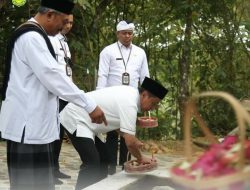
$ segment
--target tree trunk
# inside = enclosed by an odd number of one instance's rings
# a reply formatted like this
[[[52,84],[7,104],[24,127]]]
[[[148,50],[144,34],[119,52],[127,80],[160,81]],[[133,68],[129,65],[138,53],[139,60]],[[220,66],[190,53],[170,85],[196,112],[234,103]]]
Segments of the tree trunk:
[[[183,125],[183,120],[185,104],[186,101],[189,96],[189,70],[191,62],[191,41],[192,21],[192,12],[191,8],[192,4],[192,0],[187,0],[187,2],[189,6],[186,10],[186,19],[185,17],[186,23],[185,21],[186,25],[184,36],[184,42],[181,51],[181,55],[179,63],[180,78],[179,82],[179,95],[178,100],[179,104],[180,116],[180,127],[184,126]],[[180,139],[183,135],[183,131],[181,127]]]

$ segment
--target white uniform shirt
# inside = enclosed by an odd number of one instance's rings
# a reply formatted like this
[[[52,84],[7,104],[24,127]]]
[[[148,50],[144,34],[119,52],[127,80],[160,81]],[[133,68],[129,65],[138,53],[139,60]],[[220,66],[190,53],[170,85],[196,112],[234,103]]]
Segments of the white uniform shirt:
[[[77,129],[76,135],[79,137],[85,137],[90,138],[94,140],[94,136],[100,133],[106,133],[113,130],[120,129],[122,132],[130,134],[135,135],[136,131],[136,123],[137,113],[139,109],[139,103],[140,99],[138,90],[132,87],[128,86],[114,86],[86,93],[86,95],[94,99],[104,112],[108,123],[108,127],[103,124],[93,124],[88,116],[87,112],[83,109],[71,103],[70,103],[64,108],[60,114],[61,118],[61,122],[64,127],[72,134]]]
[[[64,58],[67,57],[71,58],[71,53],[70,53],[68,45],[66,41],[65,42],[65,37],[60,33],[59,33],[55,36],[49,36],[51,42],[55,52],[57,61],[62,71],[66,74],[66,63]],[[73,78],[71,77],[70,77],[71,79]]]
[[[121,42],[116,42],[104,48],[100,54],[99,61],[98,80],[96,89],[98,89],[111,86],[122,85],[122,75],[125,71],[124,63],[125,61],[126,66],[126,70],[130,75],[130,86],[137,88],[138,86],[138,82],[142,83],[146,75],[148,78],[149,76],[148,64],[145,52],[143,49],[133,44],[131,44],[130,48],[127,48],[120,43]],[[130,57],[128,62],[127,62],[129,55],[130,49],[132,46]],[[122,56],[119,49],[117,44],[119,44],[122,54]],[[122,57],[125,58],[123,63]]]
[[[68,45],[66,41],[65,42],[65,37],[60,33],[59,33],[55,36],[49,36],[49,38],[50,40],[56,55],[56,57],[58,64],[59,67],[65,74],[67,76],[72,80],[72,76],[68,76],[66,71],[66,67],[67,63],[66,63],[64,58],[67,57],[71,58],[71,53],[70,53]],[[66,100],[60,97],[62,100],[66,101]]]
[[[27,32],[18,38],[15,44],[12,54],[11,68],[10,77],[6,94],[6,99],[2,103],[0,118],[0,129],[3,138],[17,142],[21,142],[22,133],[25,127],[25,132],[24,143],[31,144],[44,144],[49,143],[59,138],[58,105],[58,96],[62,97],[67,100],[76,104],[87,110],[90,113],[96,108],[96,103],[75,86],[69,78],[60,69],[57,62],[53,57],[50,52],[43,37],[38,32]]]

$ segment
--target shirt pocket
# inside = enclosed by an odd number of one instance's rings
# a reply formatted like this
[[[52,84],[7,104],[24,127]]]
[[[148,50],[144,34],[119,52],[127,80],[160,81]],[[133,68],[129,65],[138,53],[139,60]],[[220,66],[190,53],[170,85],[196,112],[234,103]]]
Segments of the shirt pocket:
[[[117,69],[126,68],[124,66],[123,59],[122,58],[118,56],[119,57],[112,57],[111,60],[111,66],[110,64],[111,68]]]

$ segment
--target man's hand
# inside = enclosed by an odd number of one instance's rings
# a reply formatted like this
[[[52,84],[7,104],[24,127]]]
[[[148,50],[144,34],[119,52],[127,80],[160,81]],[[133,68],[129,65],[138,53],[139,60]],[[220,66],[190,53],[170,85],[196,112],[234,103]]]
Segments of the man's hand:
[[[153,157],[154,158],[150,158],[143,156],[142,156],[140,160],[136,160],[139,162],[137,163],[144,164],[148,164],[152,162],[157,162],[157,160]]]
[[[125,142],[129,152],[135,157],[136,157],[138,163],[141,164],[148,164],[154,162],[156,162],[156,159],[154,157],[150,158],[148,158],[142,155],[140,151],[140,150],[143,146],[143,143],[139,140],[133,135],[121,132],[121,133],[125,140]]]
[[[142,156],[140,150],[143,146],[143,143],[140,141],[133,135],[125,133],[123,133],[123,136],[125,140],[125,142],[129,152],[135,157],[136,157],[138,161],[142,160]]]
[[[134,147],[139,150],[139,149],[143,148],[144,144],[139,140],[136,138],[130,138],[131,142],[132,144],[133,142]]]
[[[133,147],[134,149],[138,149],[138,150],[142,148],[144,145],[144,144],[133,135],[127,134],[128,133],[123,133],[123,136],[125,140],[126,145],[130,147]]]
[[[89,115],[92,121],[92,123],[96,123],[99,124],[104,123],[107,127],[107,121],[103,111],[101,110],[99,106],[97,106],[94,110],[93,112],[89,113]]]

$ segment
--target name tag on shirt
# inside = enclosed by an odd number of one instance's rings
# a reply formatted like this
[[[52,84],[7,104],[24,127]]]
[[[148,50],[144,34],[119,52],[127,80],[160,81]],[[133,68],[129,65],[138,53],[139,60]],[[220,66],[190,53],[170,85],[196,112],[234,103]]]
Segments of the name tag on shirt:
[[[116,60],[122,60],[122,58],[116,58]]]

